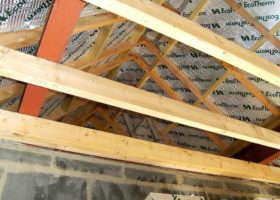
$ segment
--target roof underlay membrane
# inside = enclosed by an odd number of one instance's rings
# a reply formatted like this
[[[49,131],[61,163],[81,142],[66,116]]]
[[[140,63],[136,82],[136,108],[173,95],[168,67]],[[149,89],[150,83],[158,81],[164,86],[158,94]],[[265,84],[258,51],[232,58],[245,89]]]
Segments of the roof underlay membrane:
[[[249,81],[250,87],[259,89],[274,107],[278,108],[280,104],[280,89],[258,77],[239,71],[239,76],[229,73],[229,69],[222,65],[220,61],[206,54],[160,34],[147,28],[141,39],[149,41],[159,49],[166,58],[172,61],[199,90],[201,94],[211,91],[206,98],[213,106],[206,105],[201,102],[193,90],[185,85],[171,72],[170,67],[158,61],[158,57],[144,44],[136,45],[129,51],[129,55],[136,55],[145,61],[149,67],[154,67],[155,71],[178,95],[180,100],[215,112],[219,112],[227,116],[253,124],[263,125],[270,117],[276,115],[256,97],[244,82],[240,81],[240,76]],[[213,31],[244,47],[274,63],[280,66],[280,50],[267,39],[262,39],[263,34],[252,25],[245,16],[237,12],[224,0],[207,0],[196,17],[192,15],[202,1],[182,0],[167,0],[165,5],[186,18],[190,17],[200,25]],[[34,29],[44,26],[53,1],[49,0],[1,0],[0,5],[0,32],[9,32]],[[129,132],[132,136],[140,139],[163,142],[158,132],[163,130],[171,123],[124,110],[117,120],[124,131]],[[248,13],[268,31],[275,30],[272,34],[279,39],[280,35],[280,0],[237,0],[236,2],[243,7],[243,11]],[[180,125],[176,125],[170,131],[171,142],[181,147],[218,154],[222,152],[222,148],[214,143],[205,131]],[[171,96],[150,76],[142,82],[145,72],[136,60],[132,59],[121,64],[116,74],[113,78],[117,81],[155,93],[169,97]],[[98,29],[77,33],[72,36],[60,63],[67,63],[79,60],[91,50],[102,29]],[[134,22],[124,21],[116,24],[113,32],[105,45],[105,49],[120,44],[129,39],[137,26]],[[47,100],[41,111],[41,117],[48,118],[54,110],[62,107],[68,96],[64,94],[56,94]],[[8,98],[1,99],[0,108],[17,111],[23,92],[12,93]],[[67,122],[84,113],[92,111],[88,103],[63,117],[62,121]],[[86,4],[81,17],[106,14],[105,10]],[[36,54],[38,44],[32,44],[17,50],[29,54]],[[10,87],[17,82],[1,77],[0,82],[0,88]],[[118,58],[118,54],[94,64],[95,69]],[[236,140],[223,136],[218,137],[228,146]],[[94,119],[98,120],[105,125],[106,121],[97,111]],[[118,112],[118,108],[106,107],[112,117]],[[96,127],[92,120],[88,120],[82,125],[92,128]],[[213,89],[212,87],[217,81],[221,82]],[[175,43],[172,48],[166,49],[171,43]],[[109,74],[105,73],[101,75],[105,77]],[[275,165],[279,164],[276,159]]]

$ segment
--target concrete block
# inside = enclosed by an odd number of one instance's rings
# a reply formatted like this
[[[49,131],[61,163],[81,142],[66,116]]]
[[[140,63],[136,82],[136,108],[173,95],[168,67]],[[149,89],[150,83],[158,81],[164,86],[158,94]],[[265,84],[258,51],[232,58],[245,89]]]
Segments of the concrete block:
[[[89,172],[94,173],[101,174],[118,177],[120,176],[121,167],[117,166],[103,164],[86,162],[85,161],[66,159],[68,158],[57,157],[56,160],[56,166],[61,169],[67,170],[71,169],[72,170],[84,172]]]
[[[235,196],[223,194],[215,194],[211,193],[209,194],[208,195],[208,199],[211,200],[247,200],[247,197],[244,196],[244,197]]]
[[[201,187],[218,188],[223,188],[223,182],[219,181],[211,180],[201,179],[197,179],[186,177],[184,177],[183,180],[183,184],[192,186],[197,187]]]
[[[37,164],[46,166],[51,164],[50,163],[51,158],[50,156],[37,153],[28,152],[26,151],[22,151],[4,148],[0,148],[0,160],[4,160],[17,162],[26,163]]]
[[[130,168],[126,168],[125,171],[126,176],[131,179],[138,180],[146,182],[150,182],[163,183],[177,184],[176,176],[172,174],[163,173],[157,172],[147,171],[135,169]]]
[[[4,171],[4,169],[0,167],[0,178],[1,178]]]
[[[272,187],[268,187],[270,188],[266,188],[266,193],[270,194],[268,195],[279,196],[280,198],[280,188]]]
[[[77,178],[63,176],[59,177],[55,177],[51,175],[38,173],[21,173],[19,174],[9,173],[6,182],[4,186],[4,190],[2,194],[2,200],[67,200],[86,200],[86,189],[87,185],[85,180]]]
[[[256,186],[243,184],[242,183],[226,182],[226,185],[229,190],[236,192],[250,193],[254,193],[259,194],[261,189]]]
[[[143,200],[148,196],[150,192],[155,192],[153,188],[151,187],[142,186],[138,185],[122,184],[110,182],[100,181],[95,181],[93,187],[93,200]]]

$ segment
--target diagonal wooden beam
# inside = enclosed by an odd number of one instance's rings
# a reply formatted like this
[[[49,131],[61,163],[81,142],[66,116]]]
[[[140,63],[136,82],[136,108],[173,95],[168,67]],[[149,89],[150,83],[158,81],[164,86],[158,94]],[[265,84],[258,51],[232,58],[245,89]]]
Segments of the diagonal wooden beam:
[[[210,111],[217,112],[223,114],[220,110],[215,107],[213,103],[208,100],[210,99],[204,98],[201,92],[198,87],[187,78],[173,63],[166,58],[160,54],[159,50],[150,42],[149,41],[145,41],[145,43],[144,43],[152,53],[156,55],[160,62],[166,65],[171,72],[180,80],[184,83],[183,84],[186,88],[190,88],[191,91],[205,104]],[[206,131],[206,135],[223,151],[226,147],[223,141],[216,135]],[[156,72],[154,70],[151,74],[149,71],[147,72],[150,76]],[[169,125],[166,130],[170,130],[170,127],[173,127],[173,125]],[[179,100],[183,101],[182,99]],[[166,132],[165,130],[164,133]]]
[[[90,53],[87,54],[83,56],[79,59],[75,61],[70,61],[65,64],[68,66],[70,66],[77,69],[84,70],[90,66],[92,65],[96,65],[99,62],[111,57],[112,56],[117,55],[125,51],[127,51],[135,47],[135,44],[131,44],[130,42],[125,41],[121,43],[105,49],[98,58],[93,58]]]
[[[224,0],[227,4],[233,8],[238,14],[255,27],[266,40],[269,40],[273,45],[279,49],[280,49],[280,40],[277,38],[276,38],[274,34],[269,32],[269,30],[252,16],[240,5],[233,0]]]
[[[130,61],[134,58],[130,57],[122,58],[119,57],[115,59],[104,64],[91,69],[92,70],[88,72],[91,73],[92,73],[96,75],[100,75],[104,73],[121,65],[126,62]]]
[[[222,154],[223,155],[228,156],[232,156],[250,145],[250,143],[242,141],[237,141],[237,142],[228,147]],[[273,110],[275,111],[273,112],[272,112],[274,116],[272,117],[274,118],[279,115],[279,110],[277,114],[277,112],[278,108],[265,97],[261,97],[264,95],[260,94],[257,93],[259,93],[258,89],[254,86],[250,86],[252,87],[247,87],[252,93],[256,93],[255,96],[258,97],[259,101],[263,103],[265,106],[266,101],[268,101],[268,108],[270,105],[270,109]],[[279,124],[280,124],[280,120],[274,120],[273,118],[273,124],[270,123],[271,119],[267,119],[263,126],[269,129],[273,129],[278,126],[276,125]],[[256,42],[254,46],[250,49],[253,53],[254,52],[264,44],[267,40],[267,38],[263,37],[262,39]],[[270,30],[270,34],[276,35],[275,34],[280,28],[280,22],[279,22]],[[243,74],[240,78],[243,82],[245,81],[246,82],[249,80],[245,79],[244,75]],[[247,86],[250,85],[252,85],[252,83],[249,83]],[[228,64],[224,66],[227,67],[225,66],[230,65]],[[246,87],[246,83],[242,83],[245,84],[244,87],[245,85]],[[239,74],[236,75],[240,76]],[[235,70],[239,71],[236,69],[235,69]]]
[[[135,62],[147,73],[149,73],[149,75],[167,94],[170,98],[183,102],[184,102],[182,98],[178,93],[174,92],[167,82],[160,77],[157,72],[153,71],[151,73],[148,65],[141,57],[133,55],[131,55],[130,58],[131,59]],[[206,133],[218,147],[222,150],[223,150],[227,147],[225,145],[218,136],[209,132],[206,132]],[[160,133],[161,137],[169,144],[175,145],[170,139],[166,139],[170,137],[166,134],[170,131],[169,127],[172,127],[172,129],[177,126],[176,124],[172,124],[168,126],[168,127],[165,131],[161,132]],[[108,67],[101,72],[102,74],[108,70]],[[107,66],[116,67],[118,65],[114,65],[110,64]],[[118,116],[114,119],[118,118],[119,115],[116,115]],[[121,111],[118,112],[121,113]]]
[[[17,49],[25,47],[31,45],[35,44],[40,41],[41,36],[43,33],[43,27],[38,28],[29,30],[24,30],[13,32],[6,32],[0,33],[0,45],[5,46],[9,48]],[[73,34],[76,34],[85,31],[93,30],[98,28],[101,27],[111,25],[111,24],[125,21],[125,19],[124,18],[116,17],[117,16],[111,13],[107,13],[105,14],[95,15],[93,16],[81,17],[78,22],[75,28],[74,29]]]
[[[108,133],[46,120],[23,115],[6,111],[0,111],[0,138],[8,140],[38,146],[71,152],[119,160],[175,169],[189,171],[204,173],[215,175],[232,177],[274,183],[280,183],[280,169],[275,167],[267,166],[213,155],[155,143],[145,141],[122,136]]]
[[[145,32],[146,31],[146,27],[145,26],[137,25],[134,29],[132,33],[131,33],[129,38],[128,39],[129,42],[133,44],[137,44]],[[116,76],[117,73],[120,68],[121,67],[119,67],[112,70],[108,73],[107,78],[112,79]],[[128,56],[129,52],[129,50],[126,51],[120,54],[121,59],[122,58],[126,58]],[[164,3],[167,0],[151,0],[155,3],[160,5]]]
[[[180,80],[185,87],[185,88],[189,88],[192,92],[197,98],[202,100],[206,107],[210,110],[214,112],[221,113],[222,115],[222,111],[215,106],[213,102],[212,102],[208,99],[203,99],[203,95],[198,87],[184,74],[180,70],[175,64],[163,56],[161,55],[160,50],[156,49],[158,48],[154,46],[154,44],[149,41],[145,40],[145,43],[144,43],[149,50],[155,55],[156,55],[160,62],[167,66],[167,67],[170,71],[173,74]]]
[[[107,121],[117,134],[125,136],[131,136],[123,130],[122,127],[120,127],[118,123],[113,121],[111,117],[110,116],[109,112],[100,107],[97,107],[96,111],[101,114],[102,117]]]
[[[198,16],[201,10],[207,5],[208,1],[209,0],[200,0],[197,6],[188,18],[194,21]],[[168,55],[177,44],[178,43],[176,40],[172,39],[170,39],[168,43],[164,48],[161,53],[162,56],[165,57]],[[148,79],[149,77],[149,73],[145,73],[139,82],[138,85],[139,88],[143,87],[143,86]],[[153,72],[161,63],[158,59],[153,66],[152,66],[150,71]],[[177,12],[175,9],[174,12]]]
[[[132,45],[128,42],[123,42],[121,43],[108,48],[102,52],[100,56],[96,59],[92,59],[94,58],[88,54],[76,61],[71,61],[66,63],[66,65],[68,65],[74,68],[82,70],[86,69],[86,68],[112,56],[115,55],[119,54],[121,52],[125,51],[134,47],[136,45]],[[62,118],[63,117],[77,109],[81,106],[86,105],[88,102],[86,100],[77,98],[67,97],[68,101],[64,103],[63,109],[64,111],[64,115],[61,115],[62,113],[60,109],[55,110],[55,111],[51,114],[57,117],[53,118],[51,118],[57,120],[60,118],[56,118],[58,117]],[[106,65],[102,65],[104,66],[98,66],[98,68],[100,67],[105,73],[105,69],[110,66]]]
[[[253,51],[255,51],[263,45],[267,40],[264,36],[262,39],[258,40],[259,41],[255,43],[255,44],[251,49],[251,51],[255,52]],[[280,28],[280,22],[278,22],[269,32],[270,34],[275,35],[275,34]]]
[[[19,95],[23,93],[25,88],[25,85],[24,84],[15,82],[16,83],[13,83],[5,87],[1,87],[0,90],[0,102],[4,101],[9,98],[13,95]]]
[[[219,134],[275,148],[280,149],[280,142],[279,133],[250,124],[249,124],[215,113],[211,112],[183,103],[154,94],[91,74],[61,65],[36,57],[32,56],[10,49],[4,47],[0,47],[0,75],[9,78],[43,87],[90,100],[114,106],[136,112],[173,122],[184,125],[197,128]]]
[[[168,81],[163,80],[157,72],[152,72],[150,75],[153,80],[163,89],[170,98],[183,102],[182,98],[179,94],[174,91],[173,90],[171,86],[166,82]],[[138,65],[140,67],[146,72],[150,71],[149,70],[149,66],[148,65],[141,57],[137,56],[133,56],[134,60]]]
[[[278,116],[280,115],[280,113],[278,107],[265,96],[256,86],[254,86],[252,82],[247,79],[247,78],[241,71],[226,63],[222,63],[223,66],[240,81],[240,83],[248,89],[263,105],[270,110],[273,115]]]
[[[161,6],[147,0],[108,0],[105,2],[102,0],[85,0],[88,2],[94,4],[137,23],[143,25],[178,41],[195,48],[232,65],[238,68],[261,78],[275,85],[280,87],[280,70],[278,66],[240,46],[209,30]]]

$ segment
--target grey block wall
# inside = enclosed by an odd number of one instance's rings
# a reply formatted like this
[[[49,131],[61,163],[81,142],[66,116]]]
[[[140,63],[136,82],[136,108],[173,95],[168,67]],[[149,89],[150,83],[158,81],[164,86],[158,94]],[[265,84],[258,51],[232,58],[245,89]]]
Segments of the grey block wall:
[[[3,200],[144,200],[147,195],[151,192],[156,192],[191,195],[198,195],[202,196],[207,200],[244,200],[261,198],[272,199],[280,198],[280,185],[276,185],[209,175],[187,172],[178,171],[115,161],[92,157],[77,155],[44,149],[13,143],[6,141],[0,141],[0,199]]]

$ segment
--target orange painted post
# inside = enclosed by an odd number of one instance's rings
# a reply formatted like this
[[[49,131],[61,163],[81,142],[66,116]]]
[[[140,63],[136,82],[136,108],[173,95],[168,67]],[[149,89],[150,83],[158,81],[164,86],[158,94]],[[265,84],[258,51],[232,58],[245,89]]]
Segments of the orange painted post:
[[[39,48],[36,56],[58,63],[60,62],[66,47],[72,34],[76,24],[85,5],[84,1],[78,0],[55,0],[54,4],[49,17],[47,24],[45,28]],[[41,108],[47,96],[48,90],[45,88],[39,87],[34,85],[28,84],[25,91],[20,107],[19,112],[22,113],[34,116],[38,116],[40,114]]]

